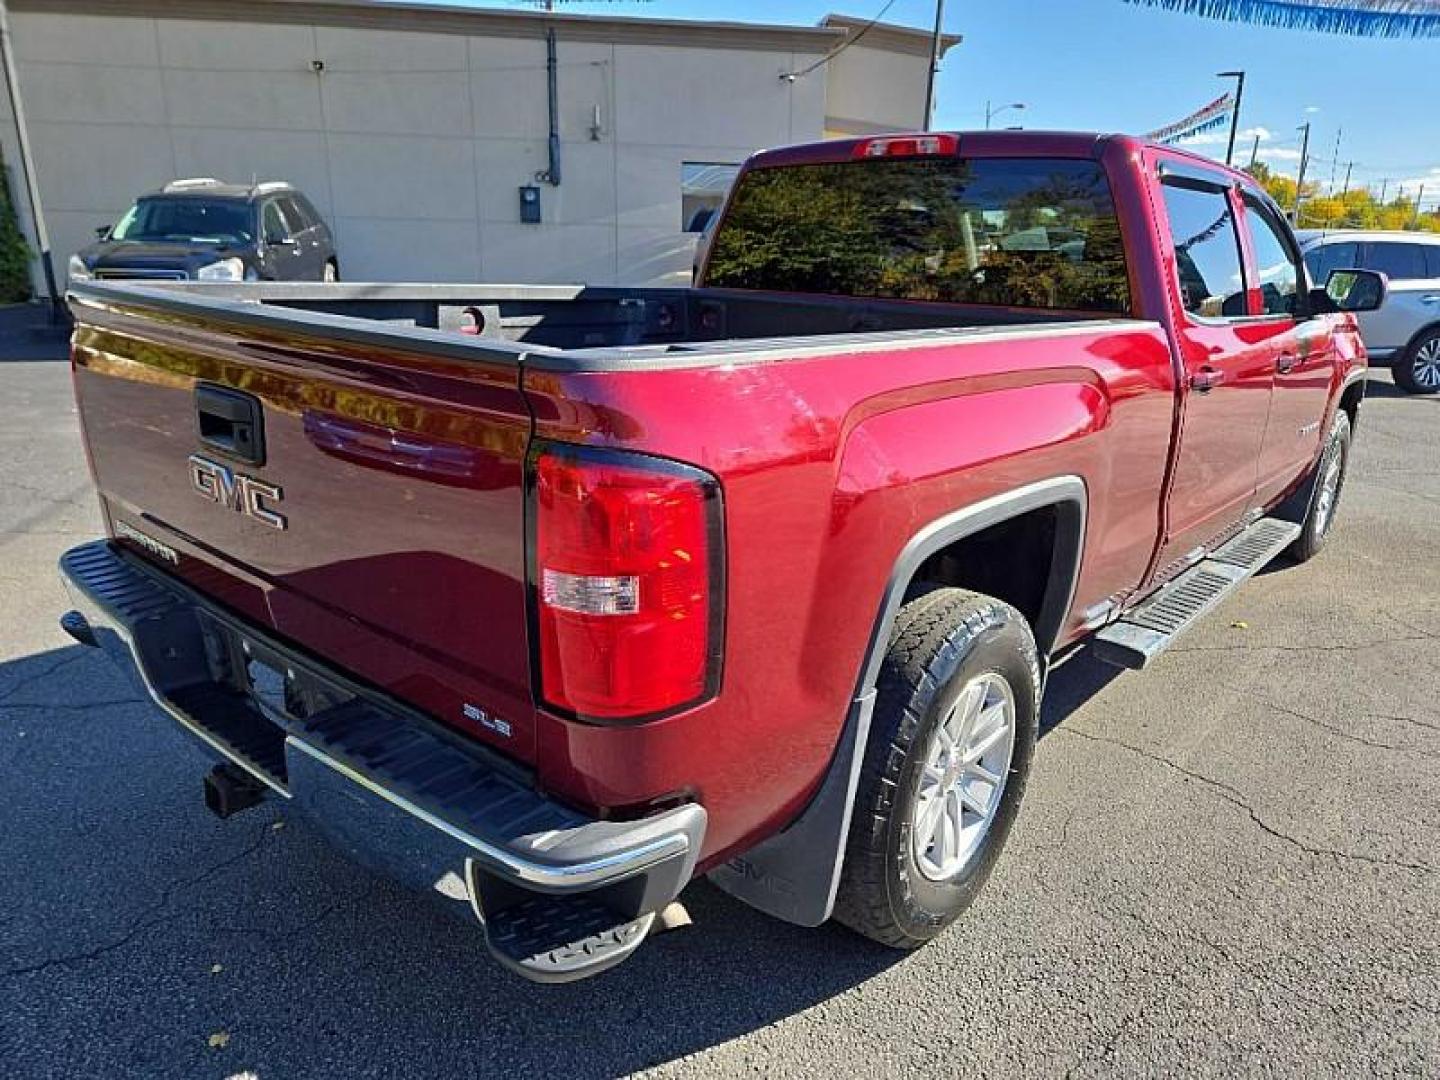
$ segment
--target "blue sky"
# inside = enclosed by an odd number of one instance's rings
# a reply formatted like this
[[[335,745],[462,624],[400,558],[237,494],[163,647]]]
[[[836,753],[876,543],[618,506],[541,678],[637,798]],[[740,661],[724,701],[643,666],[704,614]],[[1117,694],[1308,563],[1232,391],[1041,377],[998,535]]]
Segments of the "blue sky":
[[[1342,132],[1335,179],[1338,188],[1347,162],[1355,161],[1351,186],[1378,185],[1387,177],[1391,195],[1401,183],[1411,196],[1426,181],[1425,208],[1440,205],[1440,40],[1392,41],[1352,38],[1231,24],[1108,0],[948,0],[944,28],[966,38],[945,60],[939,82],[936,127],[964,129],[983,126],[985,102],[1025,102],[1025,112],[1007,112],[995,122],[1037,128],[1120,130],[1141,134],[1179,119],[1224,92],[1231,82],[1213,77],[1220,70],[1243,69],[1248,72],[1241,127],[1262,135],[1260,159],[1293,176],[1299,158],[1299,124],[1312,121],[1310,178],[1328,182],[1338,134]],[[885,0],[735,0],[721,4],[699,0],[557,3],[565,13],[813,24],[829,12],[871,19]],[[933,23],[933,0],[894,0],[883,21],[927,29]],[[1214,132],[1198,150],[1224,157],[1224,132]],[[1237,159],[1248,160],[1250,137],[1237,144]],[[535,4],[466,4],[535,10]]]

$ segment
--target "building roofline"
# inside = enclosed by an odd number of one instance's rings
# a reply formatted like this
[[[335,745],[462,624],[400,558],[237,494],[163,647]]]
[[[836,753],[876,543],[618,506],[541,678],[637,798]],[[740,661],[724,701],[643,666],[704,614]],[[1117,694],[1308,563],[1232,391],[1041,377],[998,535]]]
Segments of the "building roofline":
[[[865,34],[859,47],[867,47],[920,56],[930,56],[933,37],[932,31],[879,22],[871,24],[869,20],[842,15],[828,14],[822,19],[819,25],[824,28],[844,30],[849,34],[864,30]],[[964,40],[962,35],[941,33],[940,57]]]
[[[188,0],[181,6],[170,0],[7,0],[10,11],[105,16],[299,24],[527,38],[540,37],[552,26],[568,40],[826,53],[840,45],[867,21],[829,14],[819,26],[794,26],[726,21],[704,21],[469,8],[387,0]],[[928,32],[878,22],[865,34],[864,45],[907,54],[928,55],[931,40]],[[959,35],[942,35],[942,53],[960,41]]]

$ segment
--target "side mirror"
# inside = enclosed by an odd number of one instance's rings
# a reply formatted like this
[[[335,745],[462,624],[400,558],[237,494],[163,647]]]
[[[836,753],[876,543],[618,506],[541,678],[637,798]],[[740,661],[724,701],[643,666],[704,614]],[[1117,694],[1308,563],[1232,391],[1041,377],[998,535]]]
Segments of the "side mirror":
[[[111,230],[111,226],[107,225],[103,225],[95,228],[95,234],[98,240],[106,240]]]
[[[1337,269],[1330,272],[1323,290],[1316,290],[1324,299],[1324,310],[1353,313],[1374,311],[1384,303],[1388,292],[1388,279],[1384,273],[1360,269]]]

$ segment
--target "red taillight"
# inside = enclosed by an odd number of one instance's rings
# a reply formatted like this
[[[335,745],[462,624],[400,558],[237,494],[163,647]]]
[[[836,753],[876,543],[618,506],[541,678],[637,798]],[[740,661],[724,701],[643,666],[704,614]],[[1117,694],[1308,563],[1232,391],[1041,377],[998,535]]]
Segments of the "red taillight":
[[[534,460],[534,600],[538,617],[540,691],[546,705],[580,717],[609,720],[651,717],[691,705],[713,693],[719,667],[721,551],[719,488],[713,477],[697,469],[633,455],[554,447],[542,451]]]
[[[852,154],[858,158],[906,157],[954,154],[958,151],[958,135],[945,133],[908,136],[874,138],[857,143]]]

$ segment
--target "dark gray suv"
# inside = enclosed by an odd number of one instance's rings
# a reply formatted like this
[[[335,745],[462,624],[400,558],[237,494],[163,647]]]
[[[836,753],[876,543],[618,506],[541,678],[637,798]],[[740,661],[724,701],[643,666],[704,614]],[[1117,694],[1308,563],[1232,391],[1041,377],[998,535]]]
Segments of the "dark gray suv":
[[[116,224],[98,230],[99,240],[71,257],[68,268],[70,281],[104,278],[222,281],[267,280],[338,281],[339,264],[331,231],[305,195],[288,183],[274,181],[250,185],[228,184],[210,177],[174,181],[160,190],[140,197]]]

